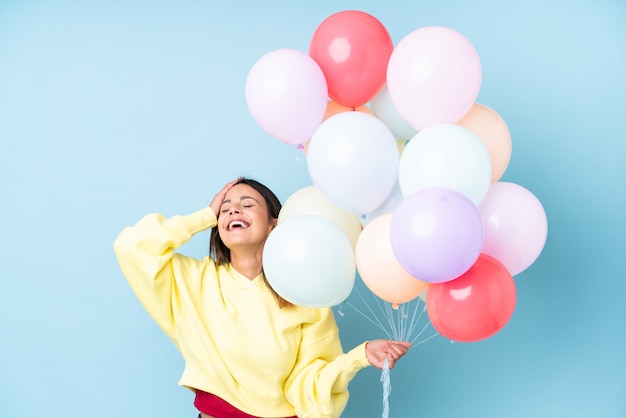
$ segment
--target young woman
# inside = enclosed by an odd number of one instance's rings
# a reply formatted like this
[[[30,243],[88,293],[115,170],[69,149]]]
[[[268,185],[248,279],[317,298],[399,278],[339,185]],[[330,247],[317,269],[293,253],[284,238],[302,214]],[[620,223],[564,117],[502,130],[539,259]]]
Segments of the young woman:
[[[225,185],[208,207],[186,216],[175,216],[168,219],[158,214],[147,215],[134,226],[125,228],[115,241],[114,248],[121,268],[137,297],[164,332],[170,337],[185,359],[185,368],[179,383],[195,392],[195,405],[203,418],[296,417],[340,417],[348,399],[348,384],[359,370],[370,365],[381,368],[388,357],[390,369],[407,351],[410,343],[385,340],[375,340],[363,343],[347,353],[343,352],[331,308],[309,308],[292,305],[273,291],[263,275],[262,256],[264,243],[277,222],[281,204],[273,192],[257,181],[241,178]],[[211,227],[210,255],[200,261],[174,252],[196,233]]]

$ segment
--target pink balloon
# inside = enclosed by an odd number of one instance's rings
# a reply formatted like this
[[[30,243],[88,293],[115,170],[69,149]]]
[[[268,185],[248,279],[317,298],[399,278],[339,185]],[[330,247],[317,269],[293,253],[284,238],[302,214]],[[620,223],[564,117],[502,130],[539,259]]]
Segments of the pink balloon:
[[[280,141],[289,144],[301,144],[309,140],[313,133],[322,122],[327,106],[328,94],[327,84],[322,71],[318,64],[308,55],[297,50],[281,49],[269,53],[261,57],[252,67],[247,77],[245,89],[247,106],[256,122],[268,133]]]
[[[544,247],[547,237],[547,218],[543,207],[539,200],[527,189],[514,183],[504,182],[497,182],[491,184],[485,197],[478,206],[484,229],[484,240],[482,252],[495,258],[503,264],[514,277],[526,269],[537,259]]]
[[[449,28],[432,26],[415,30],[401,40],[395,48],[389,60],[387,71],[387,87],[392,100],[398,111],[413,128],[419,130],[432,125],[444,123],[455,123],[468,111],[478,96],[482,77],[482,70],[478,55],[474,47],[463,35]]]

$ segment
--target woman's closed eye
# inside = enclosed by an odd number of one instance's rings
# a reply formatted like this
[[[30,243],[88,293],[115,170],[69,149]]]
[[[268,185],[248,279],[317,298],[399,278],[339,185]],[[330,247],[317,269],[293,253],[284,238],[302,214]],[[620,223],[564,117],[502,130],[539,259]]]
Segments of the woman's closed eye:
[[[256,202],[254,199],[250,198],[244,198],[246,199],[242,199],[241,206],[244,208],[249,208],[254,206]]]
[[[241,205],[242,208],[250,208],[254,206],[254,204],[252,203],[246,203]],[[230,211],[231,209],[230,205],[229,207],[224,207],[219,211],[222,213],[226,213]]]

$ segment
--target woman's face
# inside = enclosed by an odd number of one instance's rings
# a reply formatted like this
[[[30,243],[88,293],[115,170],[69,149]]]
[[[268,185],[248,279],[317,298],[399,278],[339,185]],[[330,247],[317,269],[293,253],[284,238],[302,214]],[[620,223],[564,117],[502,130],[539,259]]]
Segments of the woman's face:
[[[219,234],[226,247],[233,251],[240,247],[248,247],[263,246],[268,235],[275,225],[276,220],[270,220],[267,205],[262,195],[249,185],[243,184],[237,184],[228,191],[218,213],[218,228]]]

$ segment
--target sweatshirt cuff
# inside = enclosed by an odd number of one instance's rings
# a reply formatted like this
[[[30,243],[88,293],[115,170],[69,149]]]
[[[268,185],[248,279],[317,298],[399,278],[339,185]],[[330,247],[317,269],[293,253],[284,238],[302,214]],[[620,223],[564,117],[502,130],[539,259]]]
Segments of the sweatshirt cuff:
[[[369,360],[367,359],[366,350],[366,346],[369,341],[366,341],[351,350],[347,354],[347,358],[352,364],[358,368],[364,368],[370,366]]]

